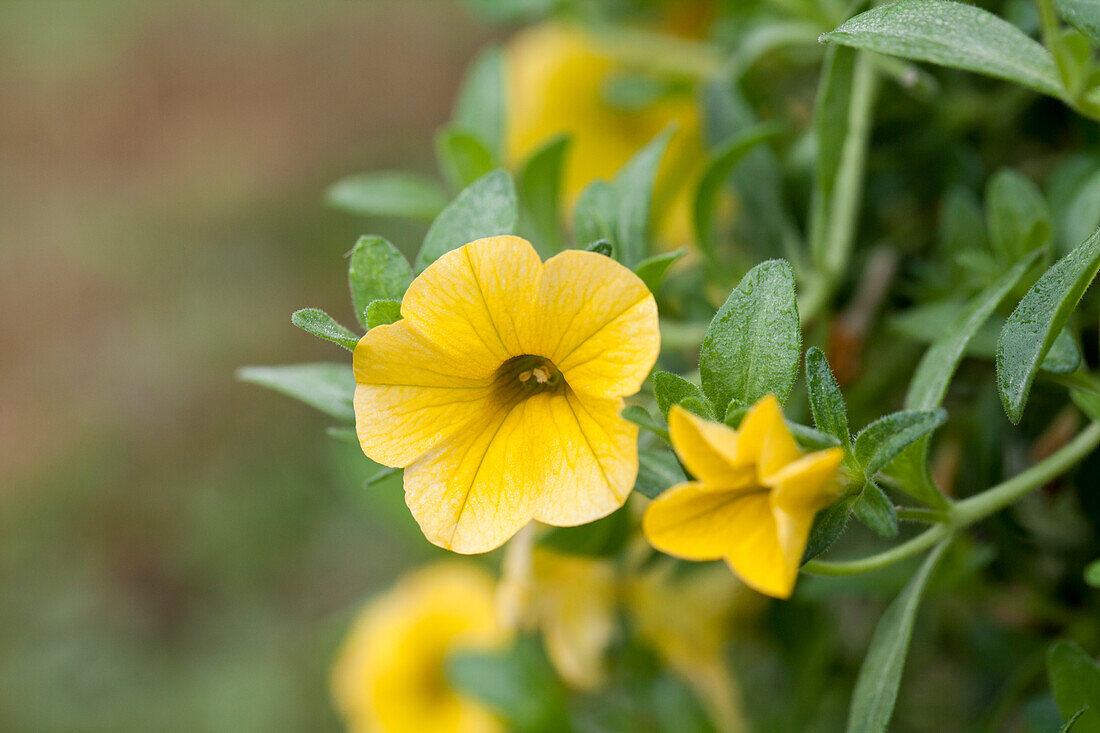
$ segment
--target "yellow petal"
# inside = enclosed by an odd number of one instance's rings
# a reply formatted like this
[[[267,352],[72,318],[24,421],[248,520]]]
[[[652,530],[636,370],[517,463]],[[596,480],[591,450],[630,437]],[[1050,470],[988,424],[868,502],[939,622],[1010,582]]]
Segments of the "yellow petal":
[[[780,404],[775,396],[768,394],[752,406],[743,419],[738,429],[738,459],[742,461],[760,463],[763,458],[768,461],[768,469],[773,469],[799,457],[801,454],[786,428]],[[762,475],[769,472],[758,471]]]
[[[788,541],[785,545],[780,542],[780,530],[768,493],[759,492],[750,495],[738,503],[736,510],[730,513],[725,529],[726,545],[725,559],[732,569],[746,584],[764,594],[779,598],[789,598],[795,584],[802,550],[796,547],[800,536],[803,549],[809,529],[809,523],[793,521],[786,535]]]
[[[477,240],[445,254],[423,271],[411,284],[402,301],[401,314],[407,322],[440,350],[466,360],[470,369],[479,373],[497,368],[510,357],[537,352],[531,350],[523,331],[523,324],[533,318],[529,313],[543,267],[537,253],[526,240],[511,236],[499,236]],[[535,313],[535,319],[550,315]]]
[[[479,413],[478,405],[488,400],[491,392],[492,372],[479,372],[460,358],[440,351],[403,321],[374,328],[361,339],[354,352],[353,361],[357,385],[354,397],[357,433],[364,452],[374,461],[392,467],[405,466],[464,427],[473,413]]]
[[[701,483],[690,482],[675,486],[663,493],[651,502],[643,516],[642,529],[648,541],[656,548],[668,554],[690,560],[711,560],[723,557],[729,548],[732,527],[749,499],[755,496],[763,497],[766,505],[767,494],[761,491],[749,492],[707,490]]]
[[[568,250],[546,261],[537,301],[537,311],[542,317],[531,326],[533,353],[549,357],[562,372],[573,390],[606,397],[616,397],[636,394],[655,362],[660,346],[656,303],[643,282],[630,270],[608,257],[592,252]]]
[[[738,438],[736,432],[724,425],[701,418],[674,404],[669,413],[669,430],[672,443],[678,455],[690,472],[704,483],[707,489],[741,488],[755,476],[755,467],[737,457]]]
[[[789,513],[813,513],[826,506],[836,497],[838,486],[836,480],[839,466],[844,456],[844,450],[838,447],[813,453],[789,464],[770,476],[767,481],[772,490],[773,504]]]
[[[621,400],[600,400],[575,395],[568,391],[537,393],[511,405],[498,403],[490,405],[449,439],[407,467],[404,478],[407,503],[428,540],[459,553],[485,552],[501,545],[532,518],[559,526],[582,524],[600,518],[622,505],[637,475],[636,427],[618,416]]]

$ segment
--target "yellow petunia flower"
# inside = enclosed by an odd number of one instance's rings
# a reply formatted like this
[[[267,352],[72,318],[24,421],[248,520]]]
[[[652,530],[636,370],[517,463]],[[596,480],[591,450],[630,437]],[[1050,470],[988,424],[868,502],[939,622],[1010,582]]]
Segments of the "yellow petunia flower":
[[[503,723],[485,707],[455,692],[447,683],[444,665],[448,655],[461,648],[490,648],[503,642],[507,636],[495,615],[493,578],[479,567],[453,560],[420,569],[400,581],[392,590],[370,603],[357,619],[339,651],[331,675],[332,694],[338,709],[352,733],[496,733],[504,730]]]
[[[505,152],[508,165],[515,169],[553,136],[565,133],[572,135],[563,177],[563,196],[567,209],[571,211],[584,188],[595,179],[610,180],[627,161],[673,121],[678,126],[659,171],[654,193],[654,221],[660,235],[674,245],[689,244],[691,236],[690,221],[691,187],[687,184],[698,176],[705,159],[701,114],[690,91],[662,98],[640,109],[628,111],[614,108],[605,102],[605,84],[631,69],[605,51],[578,26],[546,22],[522,31],[510,43],[507,50],[507,98]]]
[[[803,456],[785,424],[778,401],[770,394],[750,409],[736,432],[724,425],[701,419],[677,406],[668,415],[673,446],[687,468],[699,480],[675,486],[652,501],[643,518],[643,530],[650,543],[659,550],[684,559],[711,560],[722,558],[745,583],[762,593],[782,599],[791,595],[815,513],[829,504],[837,495],[837,473],[844,450],[835,447]]]
[[[481,239],[442,256],[414,280],[401,303],[402,321],[369,330],[354,351],[356,429],[365,455],[386,466],[403,467],[406,502],[428,540],[459,553],[485,552],[501,545],[531,519],[562,527],[592,522],[621,506],[633,487],[638,468],[636,426],[620,417],[624,397],[637,392],[657,358],[660,341],[655,300],[637,275],[610,258],[592,252],[569,250],[542,262],[529,243],[514,236]]]
[[[563,680],[574,688],[590,690],[599,686],[605,677],[604,655],[615,634],[618,584],[614,565],[608,560],[563,554],[534,544],[533,526],[526,529],[507,545],[501,582],[498,589],[498,602],[503,622],[513,630],[541,631],[548,657]]]

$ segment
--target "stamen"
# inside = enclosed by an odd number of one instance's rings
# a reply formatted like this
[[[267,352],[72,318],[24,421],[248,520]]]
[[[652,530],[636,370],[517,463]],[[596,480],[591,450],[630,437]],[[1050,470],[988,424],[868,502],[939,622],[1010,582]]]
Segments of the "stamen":
[[[521,383],[525,383],[531,378],[532,374],[532,370],[525,370],[519,374],[518,378]]]
[[[550,371],[546,365],[541,365],[526,374],[533,374],[536,380],[540,384],[545,384],[550,381],[551,376]],[[521,381],[524,381],[522,375],[521,376]]]

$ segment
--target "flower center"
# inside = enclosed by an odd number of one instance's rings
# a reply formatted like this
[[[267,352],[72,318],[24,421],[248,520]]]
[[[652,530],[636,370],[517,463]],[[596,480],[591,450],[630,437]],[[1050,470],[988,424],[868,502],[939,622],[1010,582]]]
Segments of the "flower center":
[[[524,393],[528,393],[555,390],[565,384],[562,374],[550,360],[543,357],[531,355],[525,355],[510,359],[503,364],[498,372],[498,379],[502,386],[518,387]]]

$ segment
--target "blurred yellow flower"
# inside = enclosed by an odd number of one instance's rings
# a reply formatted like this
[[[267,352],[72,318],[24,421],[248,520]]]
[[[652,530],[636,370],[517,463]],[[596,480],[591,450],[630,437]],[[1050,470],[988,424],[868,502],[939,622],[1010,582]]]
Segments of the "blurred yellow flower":
[[[675,246],[691,242],[690,207],[693,186],[687,185],[697,177],[705,157],[701,119],[698,106],[690,90],[664,96],[636,110],[616,109],[605,102],[605,85],[631,69],[605,51],[578,26],[556,23],[545,23],[522,31],[510,42],[507,52],[507,103],[505,149],[508,165],[515,169],[551,138],[565,132],[572,136],[564,172],[563,193],[567,208],[571,211],[583,188],[596,179],[612,179],[621,166],[672,122],[678,125],[659,172],[655,188],[653,219],[658,234]]]
[[[421,569],[401,580],[392,590],[370,603],[355,621],[336,658],[331,679],[333,698],[350,731],[357,733],[495,733],[505,728],[489,710],[453,691],[446,680],[444,666],[447,655],[460,648],[486,648],[502,643],[507,635],[498,622],[494,605],[494,583],[490,575],[476,566],[451,560]]]
[[[751,587],[770,596],[785,598],[791,595],[815,513],[836,498],[838,468],[844,452],[837,447],[803,456],[784,423],[778,400],[769,394],[748,411],[737,431],[695,416],[676,406],[668,415],[673,446],[687,468],[699,480],[675,486],[652,501],[643,518],[643,532],[652,545],[665,553],[691,560],[725,559],[732,569]]]
[[[404,469],[406,501],[426,537],[433,543],[460,553],[484,552],[500,546],[532,518],[560,527],[588,523],[620,507],[632,489],[637,473],[637,427],[619,416],[624,397],[637,392],[656,360],[660,341],[655,300],[637,275],[610,258],[592,252],[568,250],[542,263],[528,241],[505,235],[479,240],[444,255],[413,280],[401,304],[402,321],[369,330],[354,351],[356,428],[363,450],[374,462]]]
[[[678,573],[675,563],[668,561],[656,564],[637,574],[626,584],[625,595],[626,606],[638,632],[692,688],[713,719],[717,728],[725,733],[747,730],[742,716],[738,685],[723,655],[734,628],[745,626],[763,610],[764,599],[736,580],[732,582],[728,571],[720,565],[703,566],[686,573]]]
[[[606,560],[564,554],[533,545],[533,532],[525,530],[508,544],[498,596],[502,621],[513,630],[540,630],[548,656],[561,678],[571,686],[581,689],[591,689],[599,686],[604,677],[604,655],[615,633],[618,584],[614,566]]]

